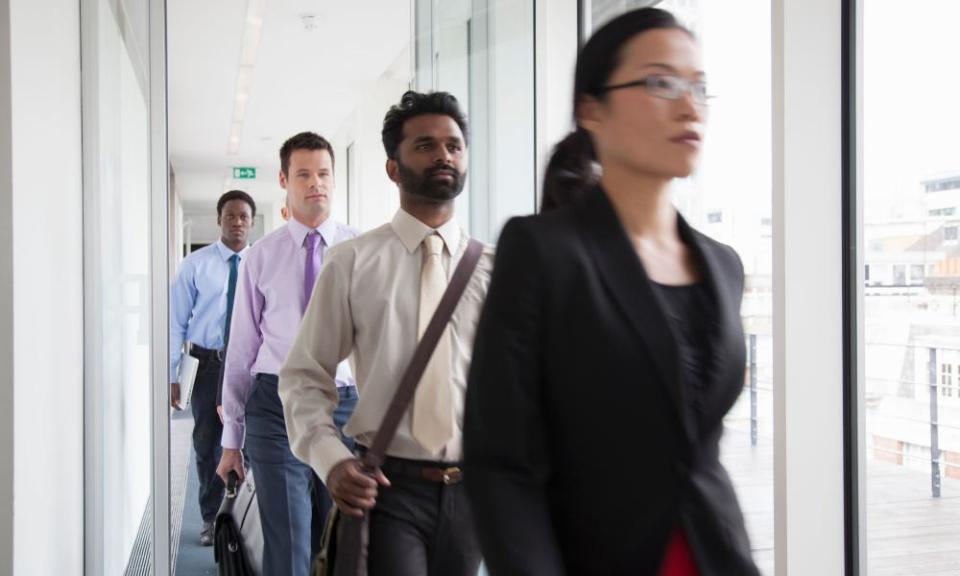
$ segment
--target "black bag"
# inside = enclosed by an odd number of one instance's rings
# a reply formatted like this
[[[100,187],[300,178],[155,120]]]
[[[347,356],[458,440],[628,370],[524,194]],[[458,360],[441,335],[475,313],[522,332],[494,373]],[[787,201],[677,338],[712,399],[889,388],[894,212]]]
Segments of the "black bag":
[[[214,533],[214,554],[219,576],[258,576],[262,574],[263,538],[256,495],[256,489],[252,473],[248,468],[244,482],[240,485],[238,475],[234,472],[230,472],[224,498],[215,520]]]

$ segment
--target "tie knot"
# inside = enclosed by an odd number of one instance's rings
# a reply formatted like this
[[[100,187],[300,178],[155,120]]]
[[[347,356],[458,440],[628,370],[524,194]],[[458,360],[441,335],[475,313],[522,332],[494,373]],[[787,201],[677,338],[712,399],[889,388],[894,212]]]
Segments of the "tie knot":
[[[432,234],[424,238],[423,242],[426,254],[430,256],[439,255],[442,253],[443,245],[443,241],[441,237],[435,234]]]
[[[304,240],[304,244],[308,251],[314,251],[319,243],[320,237],[319,233],[315,230],[311,230],[307,235]]]
[[[237,254],[232,254],[234,255],[230,256],[229,261],[232,264],[236,264],[239,260],[239,255]]]

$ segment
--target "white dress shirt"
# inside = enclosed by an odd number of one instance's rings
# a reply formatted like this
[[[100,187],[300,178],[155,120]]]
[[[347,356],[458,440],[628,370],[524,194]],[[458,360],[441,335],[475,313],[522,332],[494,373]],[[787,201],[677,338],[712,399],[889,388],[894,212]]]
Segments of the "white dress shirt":
[[[279,388],[292,452],[312,467],[325,482],[333,466],[353,456],[340,440],[332,415],[339,400],[334,378],[338,362],[352,355],[360,399],[344,431],[369,448],[417,345],[419,295],[423,253],[422,240],[429,234],[438,233],[444,241],[443,264],[449,279],[465,250],[469,238],[452,219],[435,231],[401,209],[390,223],[330,249],[293,346],[280,373]],[[449,324],[452,350],[452,392],[455,415],[455,435],[439,455],[427,453],[412,436],[409,408],[387,452],[391,456],[421,460],[459,461],[462,457],[462,422],[467,376],[477,322],[488,287],[493,263],[493,248],[487,246]]]

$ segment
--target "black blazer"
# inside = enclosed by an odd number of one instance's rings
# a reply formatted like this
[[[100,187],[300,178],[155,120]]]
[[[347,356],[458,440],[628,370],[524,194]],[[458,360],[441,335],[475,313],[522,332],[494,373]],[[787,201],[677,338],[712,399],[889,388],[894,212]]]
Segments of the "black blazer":
[[[535,216],[511,219],[501,233],[492,279],[476,337],[466,401],[464,430],[465,480],[486,562],[492,575],[618,574],[657,575],[669,537],[678,525],[684,529],[702,575],[758,575],[732,484],[718,457],[723,418],[743,387],[745,351],[739,314],[743,288],[743,267],[735,251],[697,232],[680,218],[680,235],[699,258],[703,275],[717,305],[711,335],[710,381],[703,385],[701,410],[695,414],[681,381],[677,342],[664,310],[606,194],[598,187],[578,205]]]

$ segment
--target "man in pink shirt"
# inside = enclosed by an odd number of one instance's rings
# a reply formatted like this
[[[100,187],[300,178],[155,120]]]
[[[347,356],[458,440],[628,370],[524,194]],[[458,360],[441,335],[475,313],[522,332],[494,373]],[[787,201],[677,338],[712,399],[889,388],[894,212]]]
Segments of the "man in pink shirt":
[[[226,481],[231,470],[244,477],[242,449],[244,445],[255,474],[264,540],[264,575],[307,576],[311,558],[311,524],[324,510],[312,511],[311,490],[319,500],[330,502],[325,489],[308,466],[297,460],[290,450],[281,402],[277,390],[277,376],[296,335],[327,248],[357,235],[356,231],[329,218],[334,185],[334,159],[332,145],[318,134],[303,132],[287,140],[280,151],[280,185],[287,191],[288,223],[251,246],[241,266],[224,369],[222,457],[217,472]],[[341,399],[337,412],[338,425],[343,427],[357,401],[357,392],[347,364],[343,362],[337,371],[337,384]]]

